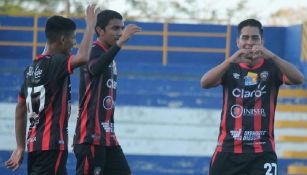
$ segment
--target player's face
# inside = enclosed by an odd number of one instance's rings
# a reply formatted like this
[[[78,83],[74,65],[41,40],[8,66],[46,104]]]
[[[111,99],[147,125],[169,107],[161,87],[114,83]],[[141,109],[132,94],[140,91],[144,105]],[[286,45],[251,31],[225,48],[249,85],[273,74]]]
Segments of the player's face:
[[[122,34],[124,27],[124,22],[122,20],[118,19],[111,19],[108,24],[105,28],[104,30],[100,30],[99,35],[99,40],[109,46],[114,45],[118,39],[119,39]]]
[[[255,45],[262,45],[263,43],[262,37],[261,37],[259,29],[257,27],[247,26],[242,28],[239,38],[237,40],[237,45],[239,49],[253,49],[251,48]]]
[[[67,36],[66,35],[63,39],[63,53],[64,51],[67,55],[68,54],[70,53],[72,48],[76,45],[76,34],[77,33],[73,32]]]

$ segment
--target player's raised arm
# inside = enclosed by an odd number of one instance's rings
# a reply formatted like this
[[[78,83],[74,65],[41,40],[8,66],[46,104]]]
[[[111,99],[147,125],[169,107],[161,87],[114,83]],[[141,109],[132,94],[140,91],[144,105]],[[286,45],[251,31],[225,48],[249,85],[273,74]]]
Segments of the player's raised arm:
[[[86,19],[85,17],[86,24],[86,28],[83,37],[82,41],[78,50],[77,54],[73,60],[72,58],[71,64],[70,62],[72,68],[74,68],[80,66],[84,64],[88,61],[92,42],[93,40],[94,28],[96,23],[97,17],[97,13],[95,13],[99,10],[97,9],[95,4],[91,4],[90,6],[89,4],[86,10]]]

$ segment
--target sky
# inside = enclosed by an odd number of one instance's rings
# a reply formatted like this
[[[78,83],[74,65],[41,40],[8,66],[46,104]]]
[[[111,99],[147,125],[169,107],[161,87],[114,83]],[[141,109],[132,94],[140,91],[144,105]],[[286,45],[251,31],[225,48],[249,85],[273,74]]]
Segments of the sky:
[[[231,20],[232,23],[236,23],[250,16],[251,18],[255,13],[260,20],[261,20],[263,24],[267,24],[271,22],[268,20],[269,16],[280,9],[287,9],[291,8],[295,10],[303,7],[307,9],[307,0],[246,0],[245,10],[241,12],[236,14]],[[197,5],[191,6],[189,8],[201,9],[208,8],[216,10],[216,14],[219,18],[223,18],[227,19],[227,9],[234,9],[237,5],[240,0],[197,0]],[[129,13],[130,11],[132,15],[135,10],[131,10],[131,7],[127,6],[124,0],[113,0],[107,3],[103,0],[92,0],[90,1],[107,4],[108,8],[115,10],[121,13],[130,8]],[[159,14],[164,18],[170,15],[178,14],[178,18],[183,17],[178,13],[168,9],[163,11],[163,14]],[[142,0],[147,1],[154,7],[161,6],[157,0]],[[162,0],[163,2],[174,1],[180,2],[184,3],[184,0]],[[199,16],[206,15],[200,9]],[[298,21],[290,21],[293,23],[302,23],[299,19]],[[190,6],[187,3],[186,6]],[[307,17],[304,18],[307,19]]]

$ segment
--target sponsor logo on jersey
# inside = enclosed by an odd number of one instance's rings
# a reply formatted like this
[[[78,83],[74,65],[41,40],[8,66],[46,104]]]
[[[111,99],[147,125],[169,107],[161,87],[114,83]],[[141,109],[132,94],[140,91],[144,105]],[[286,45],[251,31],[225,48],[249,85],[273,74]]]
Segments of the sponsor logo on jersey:
[[[238,118],[242,116],[251,117],[255,116],[255,115],[259,116],[266,117],[266,114],[264,109],[262,108],[257,109],[253,108],[247,109],[249,108],[244,108],[240,105],[236,104],[230,107],[232,108],[230,108],[231,116],[234,118]]]
[[[242,130],[240,129],[238,130],[231,130],[230,133],[233,139],[236,140],[241,140],[242,138]]]
[[[42,78],[41,77],[43,70],[39,68],[41,67],[37,66],[34,71],[34,68],[31,66],[30,66],[27,73],[27,76],[34,76],[35,80],[36,79]]]
[[[112,79],[108,79],[106,83],[107,87],[112,89],[116,89],[117,87],[117,82]]]
[[[114,124],[109,122],[102,122],[101,124],[105,131],[105,132],[109,132],[113,133],[114,131]]]
[[[265,88],[266,86],[265,85],[262,87],[258,86],[258,88],[254,90],[250,91],[249,90],[241,89],[237,88],[233,89],[232,94],[234,97],[241,98],[247,98],[260,97],[264,94],[266,93]]]
[[[263,136],[268,132],[266,131],[242,131],[242,129],[237,129],[239,130],[232,130],[231,129],[230,134],[234,140],[245,141],[253,141],[260,140],[262,136]],[[263,144],[266,142],[260,142]],[[259,142],[256,143],[259,144]]]
[[[249,73],[244,77],[244,85],[247,86],[256,85],[258,82],[257,77],[258,77],[256,73],[251,72],[247,72]]]

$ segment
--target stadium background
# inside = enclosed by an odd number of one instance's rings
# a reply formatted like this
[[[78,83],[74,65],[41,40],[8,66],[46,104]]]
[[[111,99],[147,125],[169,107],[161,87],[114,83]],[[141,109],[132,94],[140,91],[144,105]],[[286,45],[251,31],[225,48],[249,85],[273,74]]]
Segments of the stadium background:
[[[221,87],[208,90],[200,89],[199,81],[203,73],[221,62],[236,50],[236,26],[232,26],[205,24],[192,24],[158,23],[128,21],[125,23],[135,23],[142,27],[143,31],[131,39],[116,58],[119,77],[117,82],[118,92],[115,129],[134,175],[196,175],[207,174],[210,157],[214,150],[218,133],[220,109],[222,102]],[[13,173],[5,169],[3,162],[8,159],[11,152],[15,147],[14,126],[14,112],[17,95],[22,79],[22,72],[25,66],[30,63],[34,55],[42,52],[44,45],[44,25],[47,17],[35,16],[14,16],[0,15],[0,22],[0,161],[0,175],[19,174],[26,174],[26,160],[19,171]],[[306,83],[299,86],[283,86],[278,101],[278,108],[276,116],[276,128],[277,152],[280,158],[279,165],[279,175],[307,173],[307,87]],[[266,26],[264,30],[265,44],[270,50],[294,64],[307,76],[307,28],[304,24],[285,27],[272,27]],[[76,107],[78,94],[78,69],[72,76],[72,113],[69,124],[70,142],[74,131],[75,121],[77,116]],[[84,26],[84,20],[75,18],[78,28],[77,40],[79,44]],[[74,174],[75,158],[70,153],[67,167],[70,174]]]

